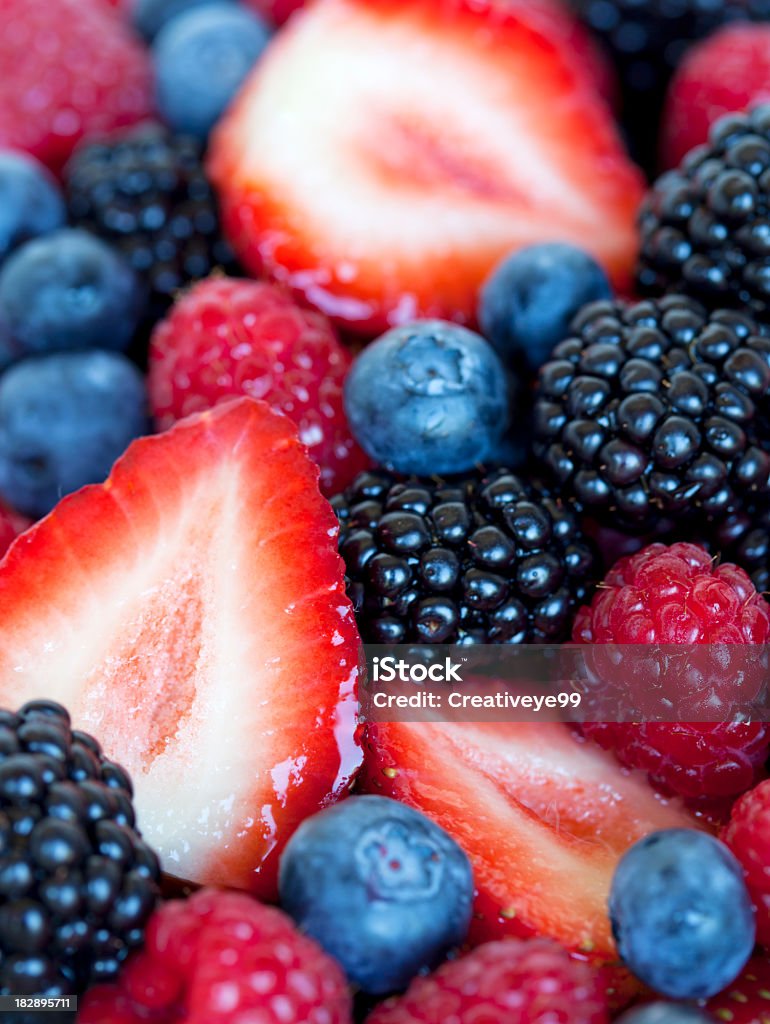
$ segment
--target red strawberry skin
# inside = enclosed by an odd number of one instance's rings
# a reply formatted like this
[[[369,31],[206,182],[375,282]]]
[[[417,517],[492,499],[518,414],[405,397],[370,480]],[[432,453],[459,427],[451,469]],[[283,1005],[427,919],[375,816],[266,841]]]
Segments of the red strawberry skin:
[[[167,317],[156,326],[150,343],[148,383],[152,412],[160,429],[165,429],[178,419],[242,394],[261,399],[293,420],[299,428],[300,438],[320,467],[322,488],[329,496],[341,491],[370,463],[351,435],[343,405],[343,383],[353,358],[338,339],[329,321],[321,314],[300,308],[284,290],[267,283],[216,277],[198,283],[177,301]]]
[[[473,944],[509,937],[549,936],[574,954],[597,965],[614,963],[617,959],[606,908],[611,878],[619,856],[636,840],[653,829],[694,826],[694,819],[675,803],[659,799],[641,776],[629,776],[605,753],[577,738],[561,723],[392,723],[368,724],[362,788],[399,799],[421,810],[449,832],[468,854],[473,866],[477,895],[470,939]]]
[[[442,1024],[450,1020],[455,1024],[549,1024],[555,1020],[563,1024],[605,1024],[608,1020],[607,1006],[595,973],[586,965],[574,960],[557,944],[543,939],[486,943],[460,959],[446,963],[430,976],[416,978],[403,996],[385,1001],[367,1019],[367,1024]]]
[[[733,807],[729,821],[721,837],[741,863],[745,873],[747,886],[755,908],[758,940],[765,948],[770,949],[770,779],[761,783],[740,798]],[[770,1004],[765,1011],[770,1016]]]
[[[759,23],[741,23],[726,26],[693,47],[685,56],[670,85],[663,117],[661,150],[662,162],[665,167],[675,167],[693,147],[707,142],[711,125],[724,114],[746,110],[752,103],[770,100],[770,25]]]
[[[81,1002],[78,1024],[175,1024],[183,1019],[190,1024],[236,1024],[240,1021],[257,1020],[262,1024],[351,1024],[351,997],[341,968],[314,941],[298,932],[289,918],[277,909],[260,904],[244,894],[203,889],[184,901],[170,901],[161,906],[148,923],[144,949],[129,961],[116,984],[94,987]]]
[[[98,735],[106,752],[126,766],[135,783],[137,811],[144,835],[161,855],[166,872],[191,881],[240,887],[274,899],[278,856],[290,833],[308,815],[346,792],[361,757],[356,737],[358,637],[336,546],[337,519],[317,488],[318,475],[288,418],[244,397],[183,421],[166,433],[133,442],[104,485],[90,486],[68,497],[13,545],[0,567],[0,706],[13,707],[38,696],[56,699],[69,708],[75,723]]]
[[[510,250],[538,241],[563,240],[587,247],[603,262],[620,288],[628,284],[637,244],[634,216],[642,193],[642,178],[623,153],[609,112],[590,83],[531,20],[492,0],[326,0],[293,19],[270,48],[213,136],[208,167],[220,195],[226,232],[245,266],[254,274],[282,282],[349,329],[368,336],[423,315],[473,323],[479,287],[493,265]]]
[[[726,1024],[767,1024],[770,1019],[770,958],[760,954],[750,960],[735,982],[722,992],[708,1001],[706,1008],[715,1019]]]
[[[53,170],[59,171],[80,139],[140,121],[152,114],[152,72],[149,54],[108,5],[87,0],[0,0],[0,145],[30,152]]]

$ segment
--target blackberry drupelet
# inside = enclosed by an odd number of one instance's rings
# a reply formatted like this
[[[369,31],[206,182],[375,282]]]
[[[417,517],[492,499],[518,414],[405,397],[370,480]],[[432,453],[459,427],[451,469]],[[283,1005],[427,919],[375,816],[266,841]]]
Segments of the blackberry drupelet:
[[[124,770],[104,757],[94,738],[71,728],[68,713],[54,702],[37,701],[26,704],[17,714],[0,710],[0,994],[40,995],[77,994],[93,983],[113,978],[131,949],[141,944],[144,926],[157,901],[159,866],[155,855],[135,831],[131,784]]]
[[[65,170],[66,192],[71,220],[118,245],[133,267],[148,283],[154,300],[155,319],[162,315],[182,285],[207,276],[214,269],[236,270],[233,253],[221,234],[216,199],[203,170],[201,145],[190,137],[174,136],[158,124],[148,123],[114,135],[107,140],[80,145]]]
[[[729,307],[743,309],[765,323],[770,319],[770,105],[760,105],[747,114],[728,115],[714,124],[708,145],[694,149],[677,170],[662,174],[646,197],[640,213],[641,246],[637,272],[639,294],[657,296],[669,291],[680,291],[692,296],[710,308]]]
[[[348,587],[364,642],[376,643],[514,643],[559,642],[568,639],[574,611],[588,596],[595,570],[594,553],[581,534],[572,511],[538,484],[527,484],[507,470],[499,470],[487,477],[477,476],[447,481],[412,477],[403,481],[381,471],[362,473],[345,493],[332,500],[341,524],[340,551],[347,565]]]
[[[674,522],[697,518],[710,524],[770,498],[770,433],[767,418],[770,389],[770,340],[757,334],[757,326],[747,315],[728,310],[709,313],[689,298],[672,294],[657,301],[647,300],[631,305],[609,302],[590,303],[572,322],[573,335],[559,345],[539,375],[534,411],[535,451],[563,493],[572,497],[588,511],[597,510],[623,528],[659,532],[666,518]]]
[[[770,20],[770,0],[570,0],[574,9],[605,45],[614,62],[621,87],[621,111],[633,153],[640,162],[650,170],[656,167],[659,122],[668,84],[684,53],[693,42],[706,37],[722,25],[737,20]]]

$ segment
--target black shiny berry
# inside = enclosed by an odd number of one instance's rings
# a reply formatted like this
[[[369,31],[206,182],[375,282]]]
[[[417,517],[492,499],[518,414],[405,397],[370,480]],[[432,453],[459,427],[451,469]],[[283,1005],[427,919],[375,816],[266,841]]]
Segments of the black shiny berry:
[[[639,294],[657,296],[670,291],[682,291],[712,309],[729,307],[744,311],[763,323],[770,321],[770,105],[762,105],[747,113],[726,116],[713,126],[708,144],[689,153],[678,169],[661,175],[647,195],[640,213],[641,246],[637,272]],[[719,332],[703,346],[711,350],[723,350]]]
[[[116,244],[136,272],[147,282],[154,300],[154,316],[161,316],[180,288],[192,281],[206,277],[214,268],[235,269],[234,254],[221,235],[217,204],[203,168],[200,144],[190,137],[175,136],[157,124],[149,123],[123,131],[102,141],[88,142],[78,148],[64,172],[70,220]]]
[[[159,867],[157,858],[134,828],[130,784],[123,769],[104,758],[95,740],[71,728],[67,710],[50,701],[33,701],[16,713],[0,711],[0,994],[77,994],[96,981],[108,980],[139,941],[158,897]]]
[[[632,305],[604,302],[586,306],[573,322],[573,335],[555,349],[552,360],[541,369],[535,403],[535,451],[564,495],[573,497],[598,518],[622,528],[656,531],[662,520],[717,522],[752,504],[770,502],[770,433],[765,426],[770,409],[770,343],[750,317],[727,309],[708,313],[692,299],[672,294],[656,301],[646,300]],[[582,371],[587,357],[596,350],[596,334],[611,339],[616,358],[601,357],[612,373],[588,378]]]
[[[399,480],[384,472],[362,473],[346,492],[332,501],[341,523],[340,549],[347,568],[349,590],[363,639],[372,643],[510,643],[559,642],[568,639],[573,611],[588,595],[595,574],[594,553],[581,535],[571,509],[541,486],[526,483],[506,469],[487,477],[476,476],[457,480]]]

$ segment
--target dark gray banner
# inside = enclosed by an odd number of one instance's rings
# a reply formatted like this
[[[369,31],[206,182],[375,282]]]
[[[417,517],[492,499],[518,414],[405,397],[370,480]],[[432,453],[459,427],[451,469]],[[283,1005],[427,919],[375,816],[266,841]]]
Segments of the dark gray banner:
[[[366,672],[361,687],[362,716],[369,721],[441,721],[703,722],[770,721],[768,694],[770,646],[741,644],[705,645],[639,645],[490,646],[365,646]]]

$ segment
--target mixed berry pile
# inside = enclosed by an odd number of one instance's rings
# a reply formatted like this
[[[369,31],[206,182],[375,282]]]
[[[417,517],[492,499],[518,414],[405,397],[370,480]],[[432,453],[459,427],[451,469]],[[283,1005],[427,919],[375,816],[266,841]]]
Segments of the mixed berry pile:
[[[770,639],[770,2],[748,0],[0,0],[0,997],[78,997],[77,1024],[610,1024],[768,1024],[770,1002],[770,724],[736,712],[746,694],[761,703],[769,683],[738,657]],[[357,703],[363,644],[569,644],[612,672],[594,706],[622,705],[617,680],[639,674],[626,645],[647,645],[647,668],[676,667],[691,721],[655,721],[666,696],[652,686],[639,696],[648,712],[586,722],[362,721]],[[71,1024],[73,1014],[30,1009],[13,1020]],[[686,660],[695,643],[713,654],[696,668]]]

